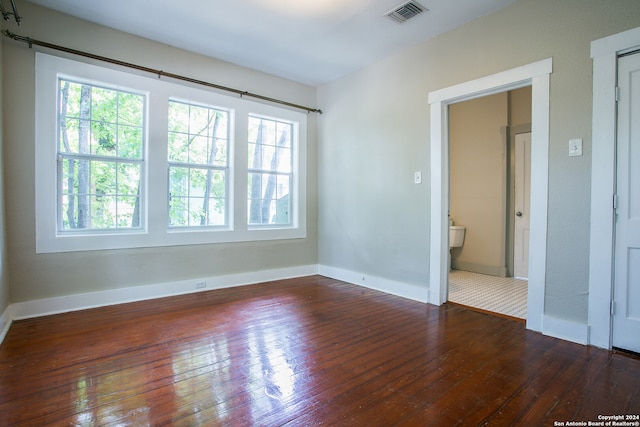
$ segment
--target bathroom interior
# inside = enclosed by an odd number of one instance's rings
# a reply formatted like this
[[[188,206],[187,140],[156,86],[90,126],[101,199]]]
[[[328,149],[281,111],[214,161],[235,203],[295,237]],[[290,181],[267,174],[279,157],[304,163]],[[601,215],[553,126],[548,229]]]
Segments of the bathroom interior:
[[[504,92],[449,105],[450,196],[449,213],[450,231],[449,236],[450,248],[448,290],[448,301],[517,319],[526,319],[529,232],[528,223],[529,212],[531,117],[531,86]]]

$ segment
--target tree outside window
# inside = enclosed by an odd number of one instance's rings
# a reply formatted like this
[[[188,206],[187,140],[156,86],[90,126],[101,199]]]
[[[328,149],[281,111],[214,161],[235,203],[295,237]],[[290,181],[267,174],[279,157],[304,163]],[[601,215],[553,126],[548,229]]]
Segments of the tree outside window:
[[[249,116],[248,165],[248,216],[250,225],[290,225],[292,220],[291,209],[291,191],[293,175],[293,160],[292,145],[293,123],[255,116]]]
[[[58,221],[60,231],[87,230],[133,229],[142,227],[142,180],[145,165],[143,159],[144,135],[145,99],[143,95],[85,84],[59,78],[58,135]]]
[[[169,227],[225,226],[227,222],[227,185],[229,118],[229,111],[172,100],[169,104],[168,156],[169,164]]]

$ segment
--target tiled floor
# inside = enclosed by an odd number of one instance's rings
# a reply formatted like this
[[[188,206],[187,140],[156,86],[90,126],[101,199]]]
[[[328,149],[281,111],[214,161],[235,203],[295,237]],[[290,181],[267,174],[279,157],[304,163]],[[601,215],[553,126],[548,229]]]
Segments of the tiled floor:
[[[526,319],[527,307],[527,291],[528,281],[509,277],[497,277],[458,270],[451,270],[449,274],[449,283],[448,300],[457,303],[522,319]]]

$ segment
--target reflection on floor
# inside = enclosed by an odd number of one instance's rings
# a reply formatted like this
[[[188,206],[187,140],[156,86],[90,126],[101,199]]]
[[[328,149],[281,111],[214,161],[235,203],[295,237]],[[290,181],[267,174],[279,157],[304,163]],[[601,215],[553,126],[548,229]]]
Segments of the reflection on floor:
[[[522,319],[526,319],[527,305],[527,291],[528,281],[509,277],[497,277],[464,271],[452,269],[449,273],[449,281],[448,300],[457,303]]]

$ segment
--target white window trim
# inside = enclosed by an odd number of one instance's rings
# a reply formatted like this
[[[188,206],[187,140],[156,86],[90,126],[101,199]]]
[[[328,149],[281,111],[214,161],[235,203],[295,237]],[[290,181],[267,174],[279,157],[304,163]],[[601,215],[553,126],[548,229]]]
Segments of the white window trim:
[[[36,253],[47,253],[200,244],[306,238],[306,157],[307,117],[304,113],[220,94],[212,91],[174,83],[36,52],[35,180]],[[142,230],[75,233],[57,233],[57,193],[56,170],[57,82],[60,75],[74,76],[88,82],[147,93],[148,112],[145,150],[146,174],[143,179],[147,186]],[[230,110],[232,130],[229,143],[228,226],[223,228],[168,228],[167,189],[167,121],[168,99],[185,99]],[[292,195],[293,225],[277,227],[247,227],[247,127],[249,113],[295,122],[298,128],[297,153],[294,157],[294,183]]]

